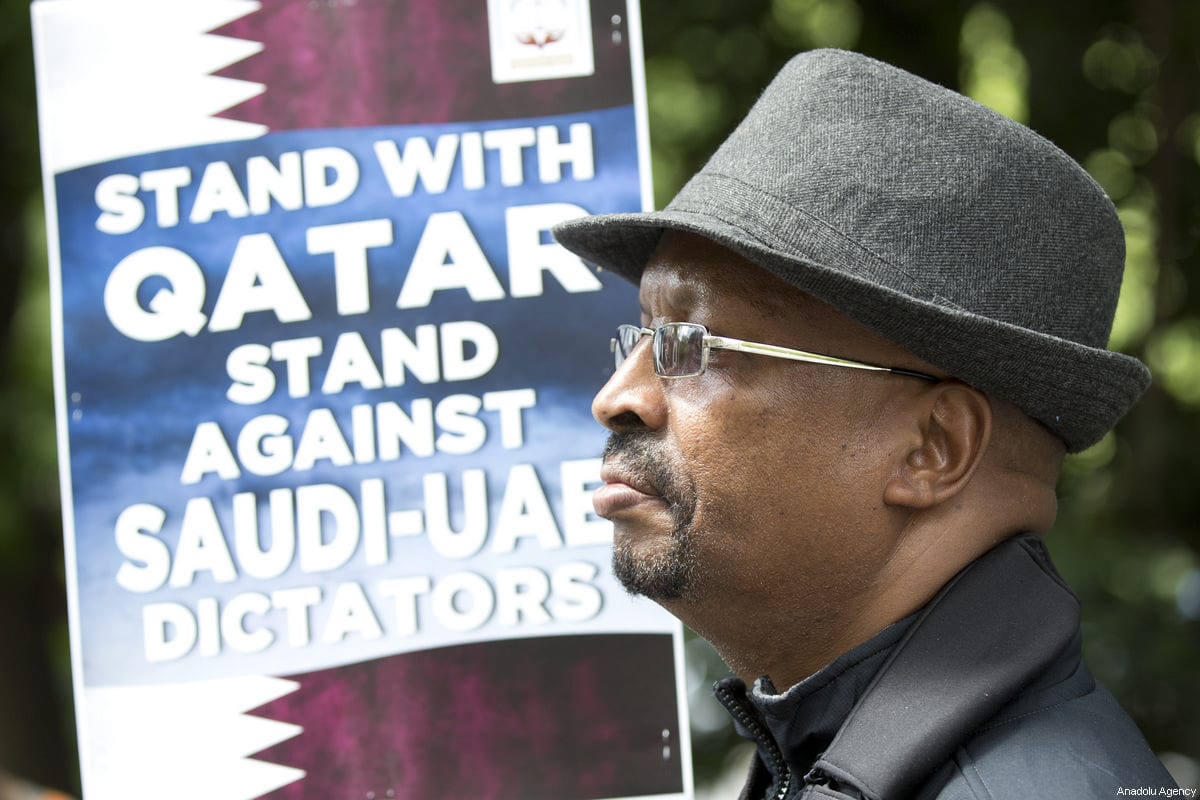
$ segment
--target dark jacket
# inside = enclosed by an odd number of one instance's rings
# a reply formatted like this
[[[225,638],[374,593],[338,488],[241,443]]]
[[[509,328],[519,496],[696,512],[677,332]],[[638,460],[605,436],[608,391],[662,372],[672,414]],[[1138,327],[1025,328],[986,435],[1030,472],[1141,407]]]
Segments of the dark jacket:
[[[1128,716],[1080,661],[1079,603],[1056,573],[1039,538],[1026,534],[1003,543],[962,571],[924,609],[892,626],[780,695],[765,677],[750,690],[735,677],[717,683],[716,694],[734,717],[738,732],[755,743],[758,751],[741,798],[866,798],[870,800],[1002,800],[1118,798],[1118,788],[1178,788]]]

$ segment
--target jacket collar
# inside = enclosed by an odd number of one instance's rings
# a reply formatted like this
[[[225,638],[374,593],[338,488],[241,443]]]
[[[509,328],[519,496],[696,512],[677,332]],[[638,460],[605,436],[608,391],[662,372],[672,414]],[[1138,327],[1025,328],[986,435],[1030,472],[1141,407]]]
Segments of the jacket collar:
[[[1039,538],[1024,534],[1001,544],[959,573],[923,609],[893,625],[780,695],[765,677],[750,690],[736,677],[719,682],[714,691],[734,717],[738,733],[756,743],[759,755],[742,798],[795,796],[800,783],[823,784],[862,798],[902,797],[946,760],[969,735],[1022,691],[1063,679],[1078,663],[1078,602],[1057,575]]]

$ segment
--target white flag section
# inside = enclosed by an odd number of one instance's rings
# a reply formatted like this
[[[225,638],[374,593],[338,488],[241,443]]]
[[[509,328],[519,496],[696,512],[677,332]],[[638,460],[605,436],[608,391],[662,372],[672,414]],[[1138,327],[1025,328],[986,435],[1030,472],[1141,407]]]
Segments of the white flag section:
[[[268,133],[265,126],[215,116],[264,91],[263,84],[219,77],[212,73],[262,51],[261,43],[206,33],[260,8],[260,3],[243,0],[107,0],[55,0],[37,4],[35,33],[39,50],[39,99],[44,165],[53,173],[133,155],[181,147],[254,138]]]
[[[296,682],[260,677],[249,677],[148,686],[96,688],[88,691],[87,703],[89,747],[96,768],[89,773],[88,798],[99,800],[158,800],[170,786],[170,796],[182,800],[210,800],[214,798],[250,800],[303,778],[303,770],[253,760],[249,756],[301,733],[300,727],[252,716],[245,713],[300,688]]]
[[[590,417],[590,400],[611,373],[610,335],[636,314],[636,289],[561,249],[548,230],[564,218],[648,208],[650,188],[637,4],[628,0],[400,0],[378,3],[289,0],[34,0],[33,9],[54,306],[55,367],[76,697],[85,800],[411,798],[468,797],[523,800],[690,798],[692,790],[680,624],[652,603],[627,595],[610,573],[611,526],[590,509],[606,435]]]

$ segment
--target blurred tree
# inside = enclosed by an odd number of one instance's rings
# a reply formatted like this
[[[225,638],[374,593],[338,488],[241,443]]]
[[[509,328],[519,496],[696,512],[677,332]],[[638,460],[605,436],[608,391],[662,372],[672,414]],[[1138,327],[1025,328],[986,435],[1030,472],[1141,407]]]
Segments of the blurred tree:
[[[0,451],[8,456],[0,463],[0,766],[47,785],[75,789],[75,748],[70,709],[70,682],[66,638],[66,604],[56,466],[43,225],[41,220],[36,120],[28,3],[5,0],[0,9],[0,71],[5,102],[0,107],[0,272]]]
[[[859,50],[961,91],[1037,129],[1086,166],[1116,202],[1127,230],[1127,275],[1112,340],[1115,347],[1142,357],[1154,369],[1156,384],[1112,436],[1069,462],[1061,484],[1060,519],[1049,542],[1063,572],[1084,601],[1086,654],[1096,674],[1127,707],[1182,781],[1200,781],[1200,669],[1200,463],[1193,450],[1200,437],[1200,299],[1188,289],[1200,274],[1200,5],[1164,0],[1043,3],[1036,0],[690,0],[642,0],[655,189],[660,206],[699,167],[787,58],[804,48],[837,47]],[[0,78],[4,83],[0,233],[0,444],[7,454],[0,477],[0,767],[50,785],[76,789],[73,759],[60,542],[54,464],[44,252],[41,245],[34,105],[27,2],[1,0]],[[703,641],[689,643],[698,778],[707,781],[721,768],[734,740],[706,685],[725,671]]]

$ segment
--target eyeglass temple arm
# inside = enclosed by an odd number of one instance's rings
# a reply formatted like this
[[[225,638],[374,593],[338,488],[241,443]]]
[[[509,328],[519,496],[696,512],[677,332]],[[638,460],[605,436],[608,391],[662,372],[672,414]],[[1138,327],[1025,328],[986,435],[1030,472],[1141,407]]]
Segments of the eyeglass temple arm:
[[[844,367],[863,370],[885,372],[922,379],[932,382],[940,382],[941,378],[922,372],[900,368],[887,367],[776,346],[730,338],[709,335],[705,339],[705,343],[712,348],[756,353],[796,361]]]

